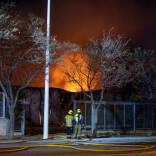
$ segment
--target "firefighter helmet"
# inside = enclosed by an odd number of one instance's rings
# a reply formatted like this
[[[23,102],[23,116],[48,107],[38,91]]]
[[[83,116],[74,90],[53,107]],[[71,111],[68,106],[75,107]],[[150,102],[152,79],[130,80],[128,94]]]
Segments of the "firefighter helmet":
[[[68,113],[69,114],[71,115],[73,112],[72,110],[69,110]]]
[[[77,113],[81,113],[81,110],[79,109],[77,109]]]

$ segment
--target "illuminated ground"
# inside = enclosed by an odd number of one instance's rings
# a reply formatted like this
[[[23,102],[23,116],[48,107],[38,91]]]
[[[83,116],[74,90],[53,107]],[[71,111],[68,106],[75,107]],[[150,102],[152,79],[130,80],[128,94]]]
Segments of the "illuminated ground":
[[[113,153],[99,152],[92,152],[78,151],[70,149],[59,148],[55,148],[45,147],[47,148],[43,147],[45,148],[35,148],[19,152],[3,153],[0,154],[2,156],[2,155],[7,156],[7,155],[12,156],[16,155],[17,156],[27,155],[34,156],[45,156],[43,155],[51,156],[49,155],[56,156],[54,155],[59,156],[65,155],[63,156],[76,155],[95,155],[93,156],[100,155],[113,156],[117,155],[126,156],[130,155],[133,156],[139,155],[137,156],[155,156],[156,154],[156,149],[154,152],[153,150],[151,151],[134,152],[132,152],[120,153],[122,152],[115,153],[117,152]],[[81,146],[82,148],[84,147],[82,146]]]
[[[86,142],[86,139],[82,140],[81,141],[85,143],[91,143],[92,145],[81,144],[78,142],[74,142],[78,140],[73,140],[67,144],[62,144],[68,141],[66,140],[65,140],[59,136],[59,137],[53,139],[45,140],[39,140],[33,141],[19,142],[20,140],[13,141],[7,143],[7,140],[1,140],[0,138],[0,146],[21,146],[42,145],[49,145],[60,144],[66,147],[38,147],[30,148],[26,150],[16,152],[12,152],[0,153],[0,156],[5,155],[13,156],[15,155],[20,156],[25,155],[38,156],[49,155],[56,156],[54,155],[60,156],[65,155],[63,156],[70,155],[95,155],[93,156],[100,155],[104,155],[112,156],[119,155],[125,156],[129,155],[134,156],[155,156],[156,154],[156,148],[140,150],[138,151],[131,151],[131,149],[142,148],[142,146],[149,147],[155,146],[156,144],[156,137],[125,137],[107,138],[103,138],[90,140]],[[99,152],[95,151],[85,151],[82,149],[105,150],[121,150],[117,152],[115,151],[108,152],[104,151]],[[101,146],[95,144],[109,144],[122,145],[124,145],[123,147],[110,145],[111,146],[106,145],[108,146],[103,145]],[[79,148],[81,150],[73,149],[66,146],[71,146],[75,148]],[[132,145],[132,147],[130,147],[124,146],[127,145]],[[124,151],[121,151],[126,149],[128,149],[127,151],[123,152]],[[139,147],[135,147],[135,145],[139,145]],[[71,141],[71,140],[67,140],[70,141]]]

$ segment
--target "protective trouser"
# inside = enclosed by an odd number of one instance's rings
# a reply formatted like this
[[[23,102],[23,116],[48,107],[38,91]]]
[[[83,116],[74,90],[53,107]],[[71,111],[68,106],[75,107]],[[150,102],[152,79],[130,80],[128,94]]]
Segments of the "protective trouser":
[[[81,124],[76,124],[74,130],[74,138],[80,138],[81,136]]]
[[[67,127],[67,138],[69,138],[70,140],[72,132],[72,127]]]

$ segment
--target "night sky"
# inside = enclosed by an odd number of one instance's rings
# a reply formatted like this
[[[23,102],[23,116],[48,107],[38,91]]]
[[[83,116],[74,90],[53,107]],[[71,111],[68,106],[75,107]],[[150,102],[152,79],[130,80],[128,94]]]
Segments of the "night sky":
[[[141,46],[148,49],[153,49],[156,51],[156,14],[156,0],[108,0],[51,0],[51,34],[56,35],[58,40],[68,40],[76,43],[81,45],[85,45],[90,38],[99,36],[103,31],[109,31],[113,27],[115,32],[123,35],[131,39],[131,45],[136,47]],[[33,13],[38,16],[46,20],[46,14],[47,0],[16,0],[17,4],[17,10],[20,10],[23,15],[26,14]],[[58,65],[54,68],[50,69],[50,87],[60,88],[71,91],[77,91],[71,83],[67,83],[64,77],[62,69],[60,69]],[[35,80],[30,86],[40,87],[44,87],[44,80]],[[67,64],[68,62],[63,63]]]
[[[132,42],[137,46],[143,46],[143,47],[156,50],[156,43],[155,45],[156,37],[156,18],[155,14],[156,10],[156,0],[51,0],[51,33],[57,35],[58,39],[65,40],[69,40],[76,43],[81,44],[85,44],[89,38],[98,36],[104,31],[108,31],[113,27],[115,32],[119,33],[131,38]],[[27,13],[32,12],[41,17],[46,19],[46,6],[47,0],[16,0],[18,4],[18,8],[21,8],[22,12]]]

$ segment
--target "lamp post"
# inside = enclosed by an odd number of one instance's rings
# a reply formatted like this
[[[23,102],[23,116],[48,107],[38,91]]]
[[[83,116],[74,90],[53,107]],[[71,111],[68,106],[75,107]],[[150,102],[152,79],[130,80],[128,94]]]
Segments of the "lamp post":
[[[44,121],[43,125],[44,123],[43,130],[43,139],[48,139],[48,130],[49,114],[49,49],[50,33],[50,0],[48,0],[47,3],[47,31],[46,38],[47,36],[46,45],[46,60],[45,75],[45,86],[44,101]]]

